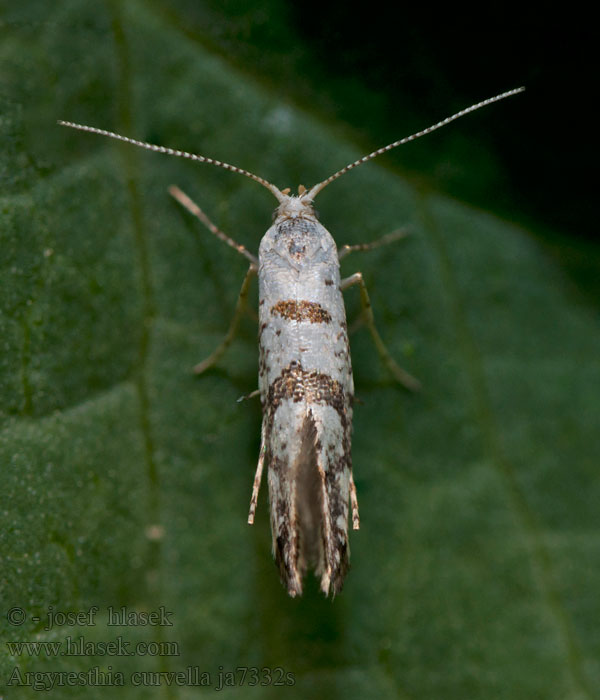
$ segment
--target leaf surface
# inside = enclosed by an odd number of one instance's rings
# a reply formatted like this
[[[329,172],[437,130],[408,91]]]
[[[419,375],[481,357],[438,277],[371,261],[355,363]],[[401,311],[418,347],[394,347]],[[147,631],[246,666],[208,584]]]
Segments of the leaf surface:
[[[2,641],[112,641],[177,644],[177,653],[61,656],[1,650],[0,667],[7,697],[39,697],[31,684],[16,690],[15,672],[122,672],[125,688],[115,675],[74,687],[55,687],[55,697],[198,697],[229,681],[223,693],[275,698],[293,691],[306,698],[591,698],[600,683],[598,504],[598,322],[557,266],[525,230],[416,185],[377,161],[345,176],[318,196],[321,221],[341,244],[370,241],[403,225],[410,226],[410,237],[393,246],[347,257],[342,273],[364,272],[380,331],[394,357],[423,382],[423,392],[412,397],[393,385],[363,328],[351,337],[357,396],[353,456],[362,528],[352,535],[352,565],[344,592],[332,602],[321,597],[311,576],[303,599],[288,599],[271,560],[266,488],[261,492],[256,525],[249,529],[246,517],[259,444],[260,404],[235,400],[256,388],[256,327],[250,317],[218,369],[196,379],[190,368],[214,349],[226,332],[247,264],[188,218],[166,194],[173,182],[189,193],[221,228],[255,252],[276,203],[262,187],[235,174],[145,152],[54,126],[57,118],[78,121],[231,162],[281,186],[312,185],[362,154],[338,130],[280,96],[248,69],[237,68],[187,26],[185,12],[154,3],[56,4],[33,3],[1,28],[2,152],[0,387],[2,397],[0,529]],[[107,609],[170,612],[173,625],[107,626]],[[48,626],[47,612],[88,611],[98,605],[94,624]],[[211,687],[194,686],[191,678],[133,676],[144,671],[171,673],[197,667]],[[4,610],[23,608],[25,624],[9,625]],[[350,319],[359,314],[357,292],[347,292]]]

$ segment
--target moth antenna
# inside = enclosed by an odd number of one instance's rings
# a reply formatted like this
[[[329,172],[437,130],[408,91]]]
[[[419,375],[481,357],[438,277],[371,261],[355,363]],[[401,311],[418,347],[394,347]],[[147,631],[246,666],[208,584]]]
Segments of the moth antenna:
[[[476,110],[524,91],[526,87],[520,87],[505,92],[472,105],[446,118],[427,128],[392,143],[384,147],[380,148],[365,156],[346,166],[323,181],[313,186],[304,196],[306,199],[313,200],[320,191],[332,182],[354,168],[365,163],[386,152],[420,137],[428,134]]]
[[[248,171],[233,165],[207,157],[171,148],[148,143],[131,138],[112,132],[94,127],[61,120],[57,120],[59,125],[104,136],[130,144],[151,151],[188,159],[194,161],[211,164],[222,168],[245,176],[259,183],[269,190],[277,199],[280,203],[284,200],[284,196],[280,190],[273,184],[262,178]]]

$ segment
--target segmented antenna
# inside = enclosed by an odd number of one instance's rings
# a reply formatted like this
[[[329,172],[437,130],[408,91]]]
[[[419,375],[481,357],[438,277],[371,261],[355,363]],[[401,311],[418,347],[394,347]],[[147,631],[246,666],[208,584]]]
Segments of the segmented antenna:
[[[281,191],[273,184],[262,178],[248,171],[233,165],[200,155],[144,142],[102,129],[66,121],[59,120],[58,124],[67,127],[104,136],[140,147],[151,151],[188,159],[199,162],[211,164],[236,173],[241,174],[259,183],[269,190],[277,199],[281,203],[286,199],[289,189]],[[344,174],[356,167],[365,163],[386,152],[434,131],[476,110],[524,91],[524,86],[500,94],[482,101],[462,110],[423,130],[378,149],[346,166],[323,181],[315,185],[308,192],[301,186],[299,190],[299,197],[305,200],[312,201],[321,190]]]
[[[462,110],[423,130],[378,149],[367,155],[346,166],[323,181],[312,187],[303,197],[312,201],[319,192],[329,184],[357,166],[361,165],[394,148],[428,134],[470,113],[488,105],[525,91],[525,87],[518,87],[482,101]]]
[[[272,192],[280,203],[286,198],[276,186],[264,179],[250,172],[236,166],[207,157],[179,150],[144,142],[112,132],[94,127],[79,124],[62,120],[58,120],[58,124],[67,127],[104,136],[140,147],[151,151],[188,159],[199,162],[211,164],[248,177],[264,186]]]

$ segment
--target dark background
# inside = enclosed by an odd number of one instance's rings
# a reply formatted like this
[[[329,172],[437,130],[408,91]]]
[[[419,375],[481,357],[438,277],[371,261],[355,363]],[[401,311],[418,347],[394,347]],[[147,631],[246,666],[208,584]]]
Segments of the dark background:
[[[527,93],[488,115],[479,115],[461,125],[492,150],[506,170],[509,188],[499,194],[486,189],[481,181],[454,183],[451,176],[446,177],[448,190],[492,207],[511,207],[511,199],[523,213],[575,236],[597,237],[592,204],[593,160],[589,142],[597,140],[592,126],[585,127],[591,113],[591,71],[594,36],[580,16],[558,15],[549,18],[532,9],[510,15],[494,11],[475,14],[458,12],[455,8],[432,12],[429,6],[415,7],[407,3],[388,5],[379,13],[340,12],[341,4],[309,1],[293,7],[298,27],[328,70],[340,77],[352,75],[374,90],[384,93],[388,104],[386,125],[392,141],[397,138],[397,117],[407,112],[406,105],[427,122],[438,120],[448,112],[509,88],[526,85]],[[348,110],[348,119],[368,127],[368,104],[362,109]],[[398,158],[411,160],[410,148]]]
[[[366,152],[421,129],[473,103],[517,86],[526,85],[525,93],[471,115],[447,128],[380,158],[379,164],[410,173],[416,180],[523,225],[542,242],[587,299],[596,306],[600,298],[600,253],[593,201],[595,128],[592,119],[594,30],[574,4],[560,10],[505,4],[478,9],[410,4],[357,4],[308,0],[302,4],[269,0],[259,3],[237,0],[199,4],[177,0],[178,11],[189,18],[188,33],[218,49],[232,62],[260,73],[285,99],[346,125],[349,134]]]

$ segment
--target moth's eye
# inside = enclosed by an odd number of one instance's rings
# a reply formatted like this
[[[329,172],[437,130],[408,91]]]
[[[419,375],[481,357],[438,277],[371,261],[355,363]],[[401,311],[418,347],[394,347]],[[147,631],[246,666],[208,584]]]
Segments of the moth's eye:
[[[273,212],[272,217],[272,221],[276,221],[275,220],[278,214],[278,208],[276,208]]]
[[[318,210],[317,210],[313,207],[312,206],[312,211],[316,219],[319,219],[320,217]]]

